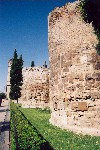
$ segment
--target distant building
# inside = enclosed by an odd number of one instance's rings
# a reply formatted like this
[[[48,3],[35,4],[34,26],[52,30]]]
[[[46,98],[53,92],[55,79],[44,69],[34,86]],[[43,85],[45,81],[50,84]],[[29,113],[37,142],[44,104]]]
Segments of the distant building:
[[[6,93],[8,99],[9,99],[10,87],[11,86],[10,83],[10,72],[12,63],[12,59],[11,58],[8,62],[8,71],[7,80]]]

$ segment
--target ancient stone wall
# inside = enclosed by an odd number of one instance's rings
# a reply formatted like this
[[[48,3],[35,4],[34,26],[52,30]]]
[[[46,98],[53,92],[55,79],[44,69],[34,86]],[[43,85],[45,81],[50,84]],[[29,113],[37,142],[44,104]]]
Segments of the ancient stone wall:
[[[75,131],[80,132],[98,135],[100,135],[100,57],[96,51],[96,44],[98,44],[97,36],[94,33],[94,28],[92,27],[92,23],[90,24],[84,22],[81,16],[79,8],[79,1],[73,3],[69,3],[64,6],[60,8],[57,8],[49,14],[48,21],[49,50],[50,58],[49,57],[50,63],[50,105],[52,112],[50,122],[55,125]]]
[[[22,95],[20,99],[19,98],[19,103],[21,103],[23,107],[27,107],[27,108],[31,107],[32,108],[39,107],[41,108],[48,107],[49,103],[49,69],[44,67],[29,67],[27,68],[23,68],[23,73],[22,71],[23,77],[23,82],[21,94]]]

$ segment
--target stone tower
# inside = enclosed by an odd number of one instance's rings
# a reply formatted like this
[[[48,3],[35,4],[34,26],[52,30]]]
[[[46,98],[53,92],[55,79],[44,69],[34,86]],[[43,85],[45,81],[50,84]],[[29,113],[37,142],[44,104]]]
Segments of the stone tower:
[[[98,133],[100,136],[100,57],[96,51],[96,46],[98,43],[97,37],[94,33],[94,28],[92,27],[92,23],[85,23],[82,18],[80,12],[79,5],[79,1],[75,1],[77,2],[67,4],[61,8],[57,8],[49,14],[48,21],[48,36],[50,60],[50,79],[49,84],[50,90],[49,88],[50,94],[49,92],[50,98],[50,105],[52,112],[50,121],[52,124],[78,132],[90,133],[91,134],[95,132],[96,136]]]
[[[7,97],[9,100],[10,87],[11,86],[10,83],[10,72],[12,63],[12,59],[11,58],[8,62],[8,71],[7,80],[7,84],[6,91]]]

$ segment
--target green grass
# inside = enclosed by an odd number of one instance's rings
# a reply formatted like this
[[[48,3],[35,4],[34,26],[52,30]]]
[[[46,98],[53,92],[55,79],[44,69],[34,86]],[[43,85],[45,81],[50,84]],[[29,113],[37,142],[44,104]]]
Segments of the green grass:
[[[53,147],[56,150],[100,150],[100,137],[85,136],[75,134],[72,132],[67,131],[65,130],[61,130],[61,129],[54,126],[50,124],[49,123],[50,113],[45,111],[43,111],[40,109],[32,109],[20,108],[21,110],[28,119],[33,125],[42,135]]]
[[[11,116],[10,123],[11,121],[10,128],[10,136],[11,146],[11,150],[52,150],[51,146],[50,145],[43,137],[38,131],[27,119],[24,115],[18,108],[16,104],[12,103],[11,104],[10,106],[11,110]]]

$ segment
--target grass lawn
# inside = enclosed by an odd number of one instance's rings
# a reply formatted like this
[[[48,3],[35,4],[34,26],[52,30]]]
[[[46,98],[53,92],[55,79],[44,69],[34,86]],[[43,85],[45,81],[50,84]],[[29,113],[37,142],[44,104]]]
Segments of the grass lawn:
[[[53,147],[56,150],[100,150],[100,137],[85,136],[75,134],[72,132],[67,131],[65,130],[61,130],[61,129],[54,126],[50,124],[49,123],[50,113],[42,110],[40,109],[32,109],[20,108],[21,110],[28,119],[33,125]]]
[[[10,105],[11,114],[10,117],[10,136],[11,150],[53,150],[53,149],[47,140],[46,141],[43,137],[35,127],[33,127],[33,126],[25,116],[18,108],[16,104],[12,103]]]

